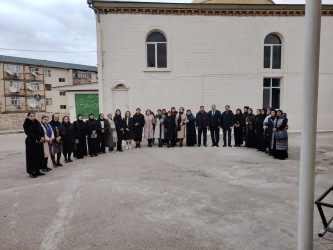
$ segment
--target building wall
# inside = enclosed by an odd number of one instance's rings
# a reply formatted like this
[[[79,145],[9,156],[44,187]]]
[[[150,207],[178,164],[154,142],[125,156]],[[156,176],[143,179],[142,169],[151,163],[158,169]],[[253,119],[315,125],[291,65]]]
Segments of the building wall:
[[[66,96],[61,96],[60,93],[55,87],[73,85],[73,80],[71,70],[66,69],[54,68],[44,68],[47,70],[51,70],[51,77],[45,77],[45,84],[51,84],[52,88],[51,92],[50,90],[45,92],[46,96],[46,98],[52,98],[52,105],[48,105],[46,106],[47,112],[57,113],[58,112],[68,113],[67,100]],[[66,109],[60,109],[60,105],[66,105]],[[60,83],[59,78],[65,78],[65,82],[61,82]]]
[[[113,88],[120,83],[128,87],[128,103],[130,111],[134,112],[136,107],[140,107],[144,110],[150,107],[154,112],[159,108],[165,108],[169,110],[171,106],[190,108],[194,112],[198,111],[200,105],[205,105],[207,111],[212,103],[216,104],[219,110],[223,110],[225,105],[229,104],[233,110],[248,105],[254,108],[262,108],[263,96],[263,77],[274,77],[281,78],[281,92],[280,107],[288,114],[290,130],[296,131],[301,129],[301,121],[304,45],[304,17],[242,16],[186,16],[110,14],[101,16],[102,45],[103,55],[103,102],[100,109],[106,112],[114,112],[118,105],[113,103],[115,92]],[[323,15],[322,20],[321,50],[320,69],[318,130],[333,130],[333,118],[330,114],[330,108],[333,104],[333,79],[333,49],[331,45],[333,36],[333,17]],[[145,40],[148,33],[154,30],[163,31],[167,39],[168,59],[168,69],[156,71],[146,68],[146,51]],[[280,70],[263,69],[263,49],[265,36],[271,33],[277,34],[282,39],[282,66]]]

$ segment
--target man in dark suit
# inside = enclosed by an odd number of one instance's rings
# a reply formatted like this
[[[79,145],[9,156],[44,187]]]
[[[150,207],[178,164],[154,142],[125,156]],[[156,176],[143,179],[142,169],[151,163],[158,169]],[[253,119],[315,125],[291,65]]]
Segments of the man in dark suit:
[[[209,126],[209,122],[208,113],[204,111],[204,106],[200,106],[200,110],[196,115],[196,127],[198,130],[198,147],[202,146],[201,145],[201,134],[203,134],[203,144],[206,148],[207,144],[207,129]]]
[[[221,118],[221,126],[223,130],[223,140],[224,144],[223,147],[226,147],[227,143],[226,139],[226,135],[228,132],[228,146],[231,147],[231,130],[234,125],[234,115],[232,111],[230,110],[230,106],[228,105],[225,106],[225,111],[222,113]]]
[[[212,144],[213,148],[214,146],[219,147],[219,134],[220,122],[221,112],[217,110],[216,109],[216,105],[214,104],[210,107],[212,107],[212,110],[208,112],[209,122],[209,126],[211,134]]]

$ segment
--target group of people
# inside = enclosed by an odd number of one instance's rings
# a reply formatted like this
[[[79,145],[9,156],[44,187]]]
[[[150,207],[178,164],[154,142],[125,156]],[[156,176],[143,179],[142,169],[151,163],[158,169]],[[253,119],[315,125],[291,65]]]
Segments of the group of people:
[[[169,112],[164,109],[158,109],[156,115],[148,108],[143,116],[140,108],[136,108],[136,113],[132,116],[128,110],[122,118],[121,112],[118,108],[113,116],[110,112],[105,119],[104,114],[100,114],[97,120],[92,113],[85,122],[82,114],[77,115],[77,120],[71,123],[68,116],[64,116],[61,123],[58,114],[53,114],[50,122],[47,115],[42,116],[41,122],[37,121],[34,112],[29,112],[23,126],[26,134],[26,158],[27,172],[32,179],[52,170],[48,165],[48,158],[50,157],[54,168],[63,166],[60,161],[63,153],[65,163],[72,162],[71,156],[81,159],[88,154],[92,157],[105,153],[107,147],[111,153],[116,150],[122,152],[122,141],[126,142],[126,149],[131,149],[133,140],[136,148],[141,148],[142,134],[148,142],[148,147],[152,147],[156,139],[159,147],[175,147],[178,142],[179,147],[183,147],[185,138],[187,146],[202,146],[207,146],[207,130],[211,133],[212,147],[219,147],[220,128],[223,132],[223,147],[231,146],[231,132],[234,128],[235,147],[239,147],[245,142],[245,147],[255,148],[282,160],[288,158],[288,136],[287,132],[288,126],[288,120],[282,110],[257,109],[257,115],[253,115],[253,110],[245,105],[243,114],[241,109],[237,109],[235,114],[230,110],[230,106],[226,104],[224,113],[217,110],[215,103],[207,113],[202,105],[199,111],[194,117],[191,111],[180,107],[178,113],[173,106]]]

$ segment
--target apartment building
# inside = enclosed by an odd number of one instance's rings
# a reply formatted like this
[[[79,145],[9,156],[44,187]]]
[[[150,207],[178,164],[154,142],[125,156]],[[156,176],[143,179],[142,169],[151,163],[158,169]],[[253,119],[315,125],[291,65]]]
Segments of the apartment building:
[[[66,95],[66,91],[59,91],[56,87],[95,83],[97,82],[97,67],[91,66],[58,62],[43,60],[25,58],[0,55],[0,113],[4,114],[9,113],[25,113],[30,111],[69,114]]]

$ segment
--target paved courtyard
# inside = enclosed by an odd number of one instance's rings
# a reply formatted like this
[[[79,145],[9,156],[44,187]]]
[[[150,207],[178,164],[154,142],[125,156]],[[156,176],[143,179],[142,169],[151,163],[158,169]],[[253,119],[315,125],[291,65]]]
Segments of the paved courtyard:
[[[208,142],[208,148],[146,148],[126,150],[122,153],[109,153],[93,158],[88,157],[55,169],[43,176],[33,180],[25,173],[24,134],[0,135],[0,249],[206,249],[297,249],[298,191],[299,177],[300,133],[290,134],[290,143],[289,160],[283,161],[275,160],[264,154],[247,148],[212,148]],[[333,133],[318,133],[316,184],[316,197],[333,184]],[[314,240],[315,249],[333,249],[333,235],[328,232],[322,240],[316,235],[323,226],[315,207]],[[333,216],[333,211],[327,210],[329,215]],[[332,194],[327,201],[333,202]]]

